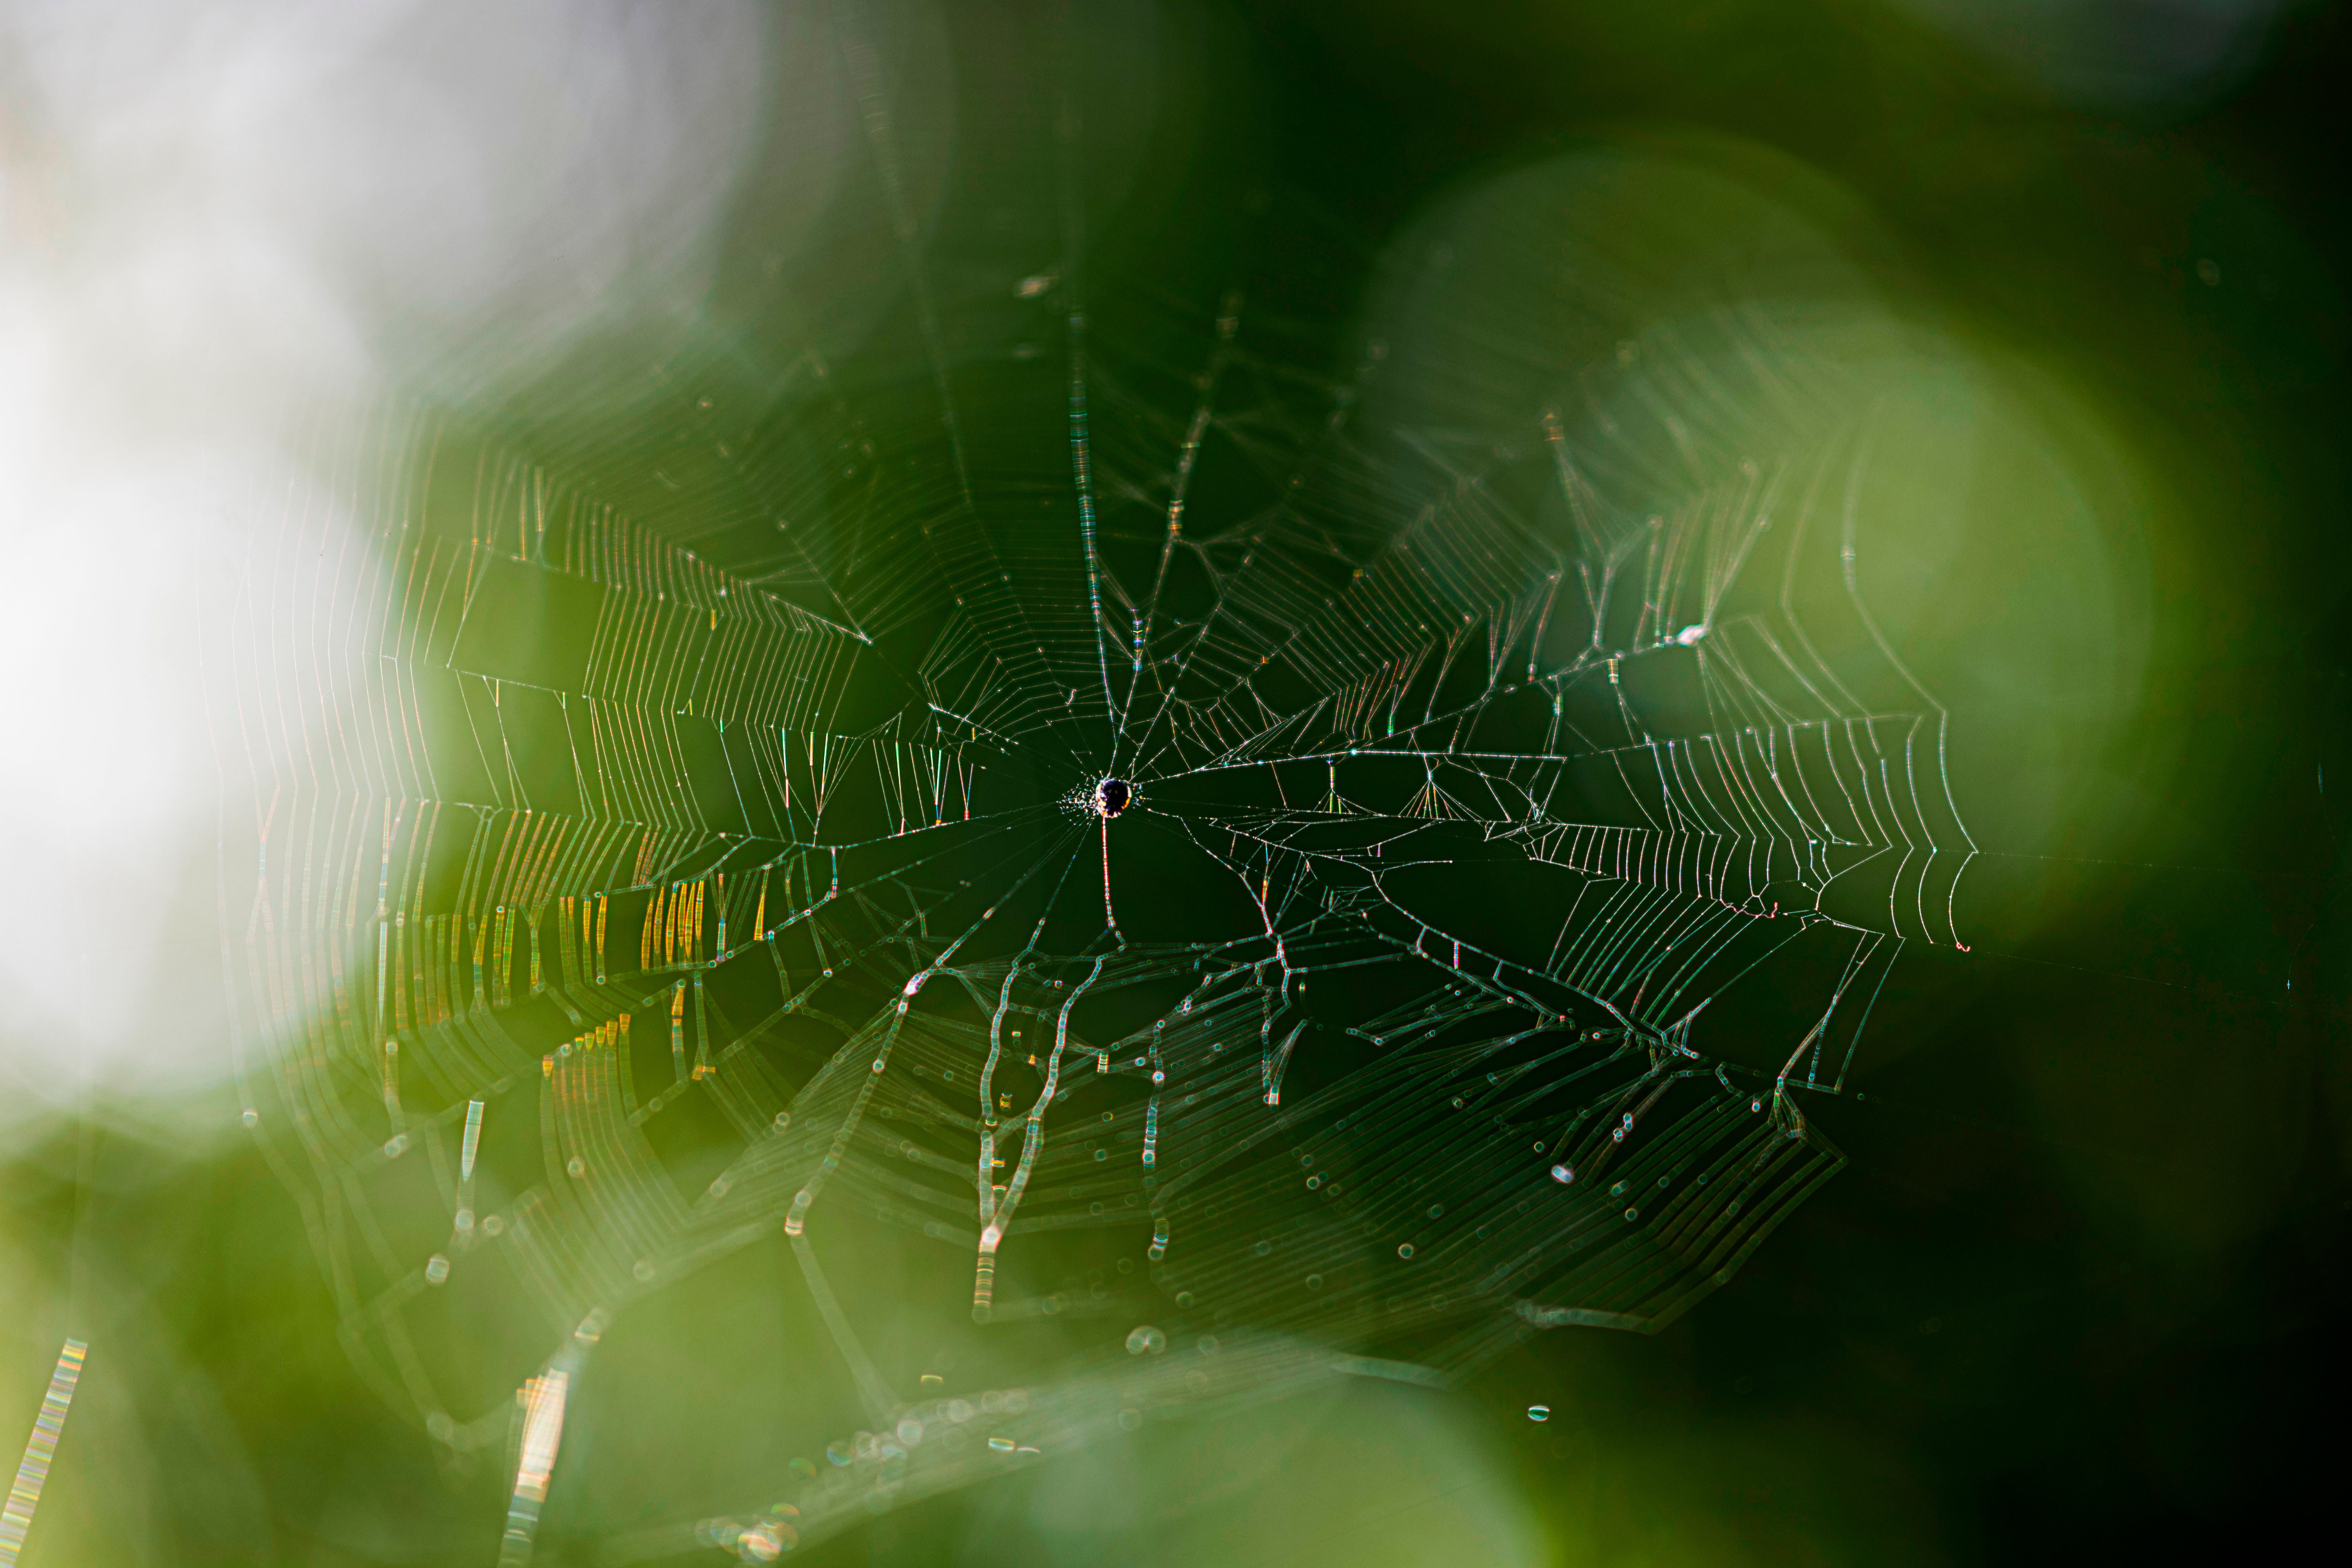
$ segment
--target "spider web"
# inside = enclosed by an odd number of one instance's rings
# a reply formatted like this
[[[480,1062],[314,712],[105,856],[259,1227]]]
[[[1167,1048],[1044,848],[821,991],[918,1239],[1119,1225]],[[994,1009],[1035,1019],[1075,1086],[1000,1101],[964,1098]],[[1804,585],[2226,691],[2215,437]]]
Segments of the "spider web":
[[[1276,1393],[1320,1376],[1458,1376],[1528,1332],[1569,1323],[1656,1331],[1719,1285],[1844,1161],[1803,1107],[1843,1089],[1874,999],[1909,943],[1957,942],[1954,892],[1973,849],[1945,781],[1946,716],[1876,629],[1857,583],[1867,397],[1782,311],[1731,292],[1617,338],[1543,346],[1544,395],[1445,423],[1442,368],[1377,339],[1303,325],[1273,272],[1089,266],[1084,129],[1066,100],[996,133],[1024,160],[920,233],[878,67],[853,33],[843,58],[868,132],[867,237],[897,270],[901,305],[846,353],[817,329],[688,327],[489,410],[404,405],[320,437],[319,482],[259,531],[250,579],[310,586],[228,606],[214,652],[239,679],[222,748],[259,781],[226,879],[251,1125],[299,1202],[356,1364],[451,1456],[506,1453],[509,1558],[527,1557],[592,1351],[622,1312],[742,1249],[784,1237],[870,1423],[766,1521],[667,1524],[614,1542],[624,1560],[716,1542],[752,1558],[1152,1413]],[[1072,1255],[1142,1261],[1144,1323],[1022,1389],[952,1400],[891,1385],[819,1258],[827,1235],[887,1234],[934,1260],[923,1279],[993,1331],[1087,1304],[1036,1286]],[[1095,805],[1111,777],[1134,795],[1114,818]]]

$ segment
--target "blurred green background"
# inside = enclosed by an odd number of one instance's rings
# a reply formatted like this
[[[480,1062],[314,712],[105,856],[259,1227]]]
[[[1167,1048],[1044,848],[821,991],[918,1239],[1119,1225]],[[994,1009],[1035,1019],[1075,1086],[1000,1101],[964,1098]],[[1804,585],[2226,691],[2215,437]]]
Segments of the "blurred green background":
[[[2000,868],[2001,952],[1934,971],[1881,1016],[1833,1132],[1854,1162],[1720,1294],[1656,1339],[1556,1331],[1446,1395],[1378,1384],[1100,1452],[899,1513],[805,1554],[822,1563],[1958,1563],[2248,1556],[2321,1531],[2344,1400],[2352,1148],[2342,808],[2322,778],[2352,779],[2345,500],[2347,209],[2339,194],[2352,31],[2335,6],[1905,6],[1890,3],[1459,5],[1357,3],[1184,8],[1159,34],[1191,139],[1153,150],[1110,245],[1147,249],[1195,184],[1251,194],[1329,236],[1293,286],[1348,315],[1385,243],[1466,183],[1606,137],[1706,134],[1811,168],[1878,230],[1858,260],[1906,311],[1998,365],[2121,517],[2140,649],[2118,698],[2076,725],[2033,863]],[[0,1444],[28,1429],[64,1324],[87,1322],[92,1354],[25,1561],[33,1563],[490,1562],[508,1477],[449,1472],[351,1373],[293,1202],[250,1148],[97,1110],[35,1123],[0,1175]],[[753,1434],[792,1381],[693,1353],[772,1314],[792,1336],[811,1328],[780,1258],[761,1253],[641,1327],[650,1368]],[[1988,422],[1978,473],[2013,479],[2032,443]],[[600,1537],[564,1526],[559,1493],[543,1560],[597,1562]],[[228,1100],[178,1108],[227,1129]]]

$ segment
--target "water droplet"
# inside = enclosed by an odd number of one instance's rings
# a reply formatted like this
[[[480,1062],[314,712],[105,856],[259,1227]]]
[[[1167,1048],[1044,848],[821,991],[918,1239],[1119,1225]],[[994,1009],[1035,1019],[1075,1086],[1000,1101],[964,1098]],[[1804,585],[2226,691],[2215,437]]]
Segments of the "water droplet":
[[[1530,1421],[1540,1423],[1548,1421],[1550,1412],[1549,1405],[1536,1404],[1528,1407],[1528,1416]]]
[[[449,1276],[451,1268],[450,1261],[446,1256],[436,1253],[430,1258],[424,1270],[425,1279],[430,1285],[438,1286],[446,1282]]]
[[[1415,1249],[1412,1244],[1409,1243],[1400,1244],[1397,1249],[1397,1254],[1401,1258],[1409,1259],[1414,1256]]]
[[[1550,1174],[1555,1181],[1563,1184],[1570,1184],[1574,1179],[1574,1171],[1565,1163],[1558,1163],[1551,1167]]]
[[[734,1538],[734,1548],[740,1560],[749,1563],[771,1563],[779,1559],[786,1550],[798,1542],[799,1537],[795,1528],[779,1520],[772,1520],[742,1531]]]
[[[1126,1338],[1126,1347],[1129,1354],[1138,1356],[1160,1352],[1166,1347],[1166,1336],[1158,1327],[1147,1324],[1135,1327]]]

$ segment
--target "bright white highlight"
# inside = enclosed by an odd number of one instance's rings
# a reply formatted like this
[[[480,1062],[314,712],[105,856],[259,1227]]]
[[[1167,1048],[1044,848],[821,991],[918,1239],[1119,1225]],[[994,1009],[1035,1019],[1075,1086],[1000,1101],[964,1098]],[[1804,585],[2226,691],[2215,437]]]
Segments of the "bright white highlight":
[[[0,16],[8,136],[0,142],[0,722],[11,760],[0,773],[0,854],[14,889],[0,926],[0,1101],[26,1110],[130,1076],[155,1092],[226,1069],[214,886],[215,738],[231,654],[199,635],[241,599],[273,597],[333,616],[320,587],[347,567],[334,509],[310,480],[303,418],[378,397],[386,387],[519,376],[619,310],[699,297],[714,228],[757,136],[774,19],[751,6],[522,4],[488,8],[378,0],[316,7],[174,0],[88,4],[32,0]],[[308,678],[270,647],[241,647],[245,680],[266,688]],[[275,548],[298,525],[313,548],[295,560]]]
[[[503,1538],[499,1561],[503,1564],[528,1563],[540,1510],[546,1499],[551,1477],[560,1448],[571,1373],[558,1368],[529,1379],[516,1395],[522,1408],[523,1431],[508,1526]]]

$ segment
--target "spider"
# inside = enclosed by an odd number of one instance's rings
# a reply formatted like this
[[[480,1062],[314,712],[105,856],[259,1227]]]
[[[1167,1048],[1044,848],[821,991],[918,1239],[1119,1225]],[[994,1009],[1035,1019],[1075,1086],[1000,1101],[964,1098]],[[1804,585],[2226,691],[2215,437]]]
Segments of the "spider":
[[[1111,897],[1108,835],[1108,822],[1129,809],[1137,798],[1135,789],[1126,781],[1115,776],[1105,776],[1095,787],[1090,804],[1100,823],[1104,903],[1107,927],[1115,933],[1118,930]]]

